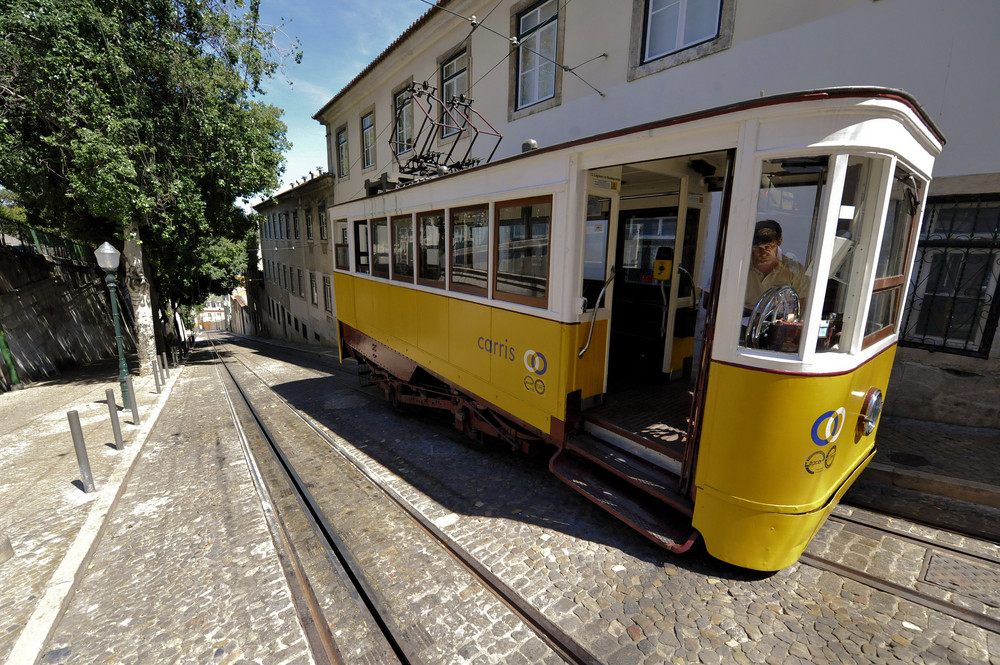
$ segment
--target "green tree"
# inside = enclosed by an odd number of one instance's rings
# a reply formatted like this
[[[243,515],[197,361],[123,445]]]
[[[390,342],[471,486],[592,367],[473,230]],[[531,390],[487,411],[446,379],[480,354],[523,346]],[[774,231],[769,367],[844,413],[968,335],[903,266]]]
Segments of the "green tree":
[[[126,266],[126,283],[133,298],[142,367],[155,352],[154,314],[161,294],[175,306],[189,304],[209,290],[229,290],[240,262],[236,257],[253,225],[236,203],[275,188],[283,168],[282,151],[288,147],[280,110],[256,100],[262,81],[275,72],[285,54],[275,45],[276,28],[259,25],[256,1],[182,0],[4,0],[0,13],[0,182],[16,192],[29,217],[80,241],[95,244],[118,237]]]

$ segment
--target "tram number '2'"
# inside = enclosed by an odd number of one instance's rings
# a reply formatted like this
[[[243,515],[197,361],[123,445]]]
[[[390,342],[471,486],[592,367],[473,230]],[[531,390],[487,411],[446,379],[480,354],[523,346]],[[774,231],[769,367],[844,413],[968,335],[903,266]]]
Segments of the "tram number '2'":
[[[815,420],[811,428],[811,439],[814,444],[824,448],[837,440],[842,432],[846,418],[846,410],[843,406],[833,411],[829,411],[822,414]],[[815,451],[806,458],[804,466],[806,471],[810,474],[815,474],[830,468],[835,458],[837,449],[836,445],[831,445],[829,449]]]

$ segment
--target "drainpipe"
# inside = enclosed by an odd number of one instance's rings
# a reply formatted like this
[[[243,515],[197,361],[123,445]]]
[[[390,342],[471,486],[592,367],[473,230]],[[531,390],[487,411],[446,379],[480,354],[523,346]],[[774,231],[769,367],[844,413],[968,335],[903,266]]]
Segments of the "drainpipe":
[[[19,377],[16,370],[6,337],[4,330],[0,326],[0,354],[2,354],[3,360],[8,370],[11,382],[12,389],[19,389],[23,387],[20,383]]]

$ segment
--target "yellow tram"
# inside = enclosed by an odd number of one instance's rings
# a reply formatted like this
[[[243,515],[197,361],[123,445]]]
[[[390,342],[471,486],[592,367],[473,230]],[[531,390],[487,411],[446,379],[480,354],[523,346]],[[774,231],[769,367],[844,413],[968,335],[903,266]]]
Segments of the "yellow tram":
[[[944,139],[911,97],[897,90],[839,88],[762,98],[530,152],[330,207],[336,245],[334,278],[342,357],[353,357],[390,400],[449,410],[461,430],[503,439],[515,447],[552,446],[551,469],[557,476],[664,547],[683,552],[699,533],[710,555],[743,567],[773,571],[794,563],[831,510],[875,454],[875,435],[893,358],[927,184]]]

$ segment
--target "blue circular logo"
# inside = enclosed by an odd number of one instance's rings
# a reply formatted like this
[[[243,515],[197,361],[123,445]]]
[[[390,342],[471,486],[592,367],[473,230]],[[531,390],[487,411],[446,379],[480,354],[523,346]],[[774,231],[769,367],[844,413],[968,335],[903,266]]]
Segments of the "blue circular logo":
[[[829,411],[821,415],[814,423],[811,429],[811,433],[812,441],[818,446],[824,446],[837,440],[843,428],[846,418],[846,410],[843,406],[834,411]]]
[[[524,356],[524,364],[528,371],[538,375],[544,375],[547,369],[547,361],[544,355],[539,352],[529,349]]]

